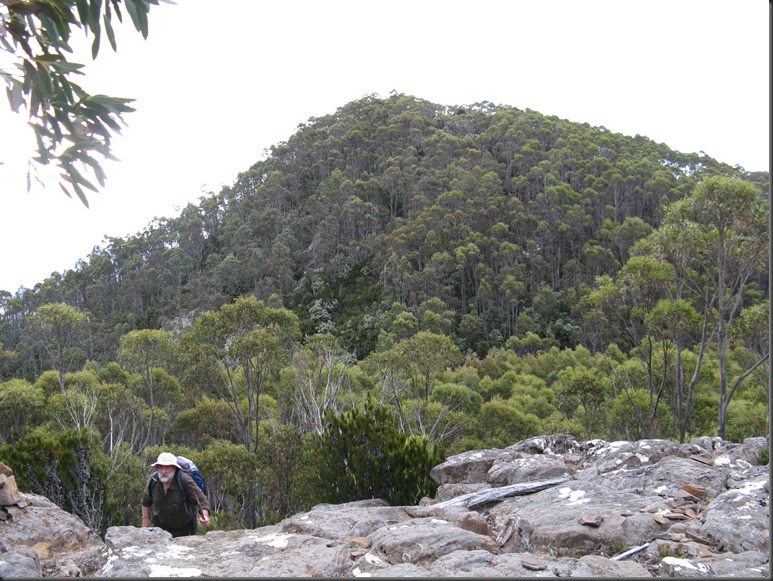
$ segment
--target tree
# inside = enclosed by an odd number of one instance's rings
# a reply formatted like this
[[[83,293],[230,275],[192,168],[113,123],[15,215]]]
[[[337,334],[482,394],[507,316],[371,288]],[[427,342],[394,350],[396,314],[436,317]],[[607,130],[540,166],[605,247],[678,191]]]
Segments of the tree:
[[[598,433],[606,420],[606,403],[610,390],[608,385],[609,381],[605,377],[600,377],[598,373],[587,368],[582,365],[566,368],[558,373],[557,388],[557,393],[562,402],[562,406],[570,412],[574,407],[575,413],[580,406],[582,410],[582,422],[585,429],[586,438],[591,439],[594,432]]]
[[[486,446],[505,448],[527,438],[540,434],[541,424],[538,417],[530,413],[524,413],[509,401],[504,401],[496,395],[491,401],[485,403],[481,406],[480,421],[482,439]]]
[[[154,376],[153,371],[168,361],[171,356],[173,347],[170,334],[168,331],[144,329],[130,332],[122,336],[120,340],[118,355],[126,369],[140,374],[145,384],[150,412],[148,426],[144,441],[140,449],[144,449],[148,444],[153,431],[154,411],[155,407]]]
[[[460,351],[451,339],[447,336],[425,331],[420,331],[411,337],[400,342],[391,351],[390,361],[405,372],[413,389],[414,396],[427,404],[438,374],[448,368],[460,364],[462,359]]]
[[[649,404],[646,413],[639,418],[639,409],[632,396],[636,389],[625,366],[617,366],[608,362],[613,381],[624,389],[630,398],[632,411],[642,423],[643,432],[648,439],[657,437],[657,425],[658,409],[662,400],[666,396],[672,369],[671,364],[673,343],[666,337],[653,331],[657,326],[658,317],[651,314],[673,287],[674,268],[667,262],[648,257],[631,257],[619,273],[619,285],[625,308],[624,312],[627,320],[626,334],[631,346],[631,350],[637,359],[646,379],[646,390],[648,394]],[[624,373],[618,375],[618,369],[623,369]]]
[[[199,316],[191,328],[181,339],[181,354],[188,367],[209,386],[212,391],[227,402],[230,411],[237,423],[244,443],[248,451],[257,453],[260,396],[270,378],[277,375],[288,360],[290,349],[299,332],[298,316],[284,308],[271,308],[253,296],[243,296],[215,311],[208,311]]]
[[[4,350],[2,342],[0,342],[0,378],[4,377],[4,370],[9,369],[11,365],[18,357],[18,353],[12,351],[8,351]]]
[[[352,357],[339,346],[332,334],[310,336],[304,346],[294,351],[290,364],[293,380],[291,422],[299,427],[302,434],[313,431],[320,435],[324,428],[325,410],[330,409],[339,414],[346,405],[351,403],[352,397],[351,391],[346,390],[348,384],[347,373]]]
[[[132,99],[90,94],[71,80],[72,75],[82,74],[83,65],[68,60],[66,53],[72,52],[69,43],[73,28],[82,28],[87,36],[92,33],[92,58],[98,57],[103,31],[113,50],[117,49],[112,17],[123,20],[122,5],[136,28],[146,39],[148,34],[148,13],[151,5],[158,5],[158,0],[34,0],[0,0],[0,48],[8,54],[13,67],[8,70],[0,68],[0,75],[5,83],[11,109],[15,112],[25,109],[37,139],[37,155],[32,161],[43,166],[53,161],[62,169],[60,187],[69,198],[74,191],[84,205],[89,206],[84,189],[98,190],[82,173],[82,168],[90,168],[100,186],[104,186],[105,175],[98,160],[92,154],[99,154],[105,159],[113,159],[110,148],[112,133],[119,133],[123,114],[134,110],[129,104]],[[31,181],[28,173],[28,190]]]
[[[22,439],[42,420],[45,403],[45,397],[42,388],[33,386],[24,380],[18,379],[13,379],[4,383],[0,383],[0,442],[9,444]]]
[[[434,441],[439,435],[438,431],[444,423],[444,410],[435,416],[430,423],[427,413],[430,402],[430,396],[440,373],[462,362],[461,352],[450,337],[426,331],[421,331],[400,342],[385,353],[374,354],[373,361],[378,367],[378,372],[382,377],[382,398],[390,404],[396,406],[399,423],[402,430],[409,431],[415,426],[418,434],[429,437],[430,441]],[[403,408],[402,402],[407,399],[416,401],[418,405]]]
[[[89,319],[88,314],[68,305],[56,303],[50,303],[40,307],[37,312],[29,318],[28,334],[39,343],[46,355],[52,368],[58,372],[60,389],[65,390],[65,375],[77,366],[85,357],[84,347]]]
[[[694,405],[694,393],[697,382],[691,381],[685,386],[683,353],[691,337],[697,334],[700,324],[700,316],[691,304],[685,300],[661,300],[645,318],[650,331],[656,338],[660,339],[663,346],[663,367],[665,371],[669,344],[673,345],[675,360],[674,365],[675,369],[674,394],[672,407],[676,424],[678,426],[680,443],[684,443]]]
[[[712,176],[701,182],[691,195],[671,205],[668,209],[662,227],[637,246],[637,252],[656,254],[672,263],[675,267],[678,289],[682,286],[700,302],[704,324],[701,346],[705,346],[711,336],[716,338],[719,361],[719,407],[717,435],[724,438],[728,406],[740,383],[768,359],[769,353],[765,351],[729,385],[727,373],[727,350],[730,335],[743,305],[744,293],[748,285],[767,263],[769,210],[767,199],[754,184],[735,178]],[[711,325],[712,333],[704,332]]]

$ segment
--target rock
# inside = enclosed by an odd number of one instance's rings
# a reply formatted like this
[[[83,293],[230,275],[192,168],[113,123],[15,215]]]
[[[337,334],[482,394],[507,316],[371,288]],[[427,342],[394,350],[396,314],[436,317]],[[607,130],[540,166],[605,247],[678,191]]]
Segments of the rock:
[[[769,554],[757,551],[751,551],[737,554],[729,553],[700,557],[690,561],[707,566],[712,570],[712,576],[757,577],[770,578],[769,561]]]
[[[41,576],[92,576],[102,568],[108,556],[105,545],[98,535],[86,526],[81,519],[62,510],[44,497],[31,494],[21,494],[26,507],[15,509],[12,520],[0,523],[0,536],[4,545],[15,550],[25,549],[34,552],[40,562]]]
[[[400,507],[390,507],[385,501],[376,499],[354,502],[338,505],[317,505],[307,512],[300,513],[283,521],[281,525],[281,530],[286,533],[301,533],[334,540],[339,540],[348,536],[367,536],[372,532],[386,526],[410,520],[410,516]]]
[[[681,489],[695,497],[699,499],[706,498],[707,492],[704,486],[691,482],[685,482],[681,484]]]
[[[37,554],[33,551],[25,549],[19,549],[0,553],[0,578],[5,579],[19,577],[41,577],[41,565]]]
[[[539,571],[547,569],[547,564],[543,560],[534,558],[527,557],[521,557],[521,563],[524,568],[531,571]]]
[[[666,496],[681,488],[685,480],[698,484],[711,496],[715,496],[725,490],[726,473],[690,459],[678,457],[668,457],[655,464],[630,469],[619,469],[602,474],[600,481],[610,489],[635,493],[653,493]]]
[[[695,563],[688,559],[670,556],[665,558],[660,562],[661,576],[670,577],[707,577],[711,576],[711,568],[707,565],[703,563]]]
[[[579,519],[579,523],[584,526],[599,527],[604,520],[603,516],[595,515],[586,515]]]
[[[397,565],[385,567],[367,575],[367,576],[396,578],[403,577],[435,577],[434,574],[427,570],[411,563],[402,563]],[[363,576],[357,568],[358,573],[354,576]]]
[[[556,558],[546,555],[520,554],[511,553],[495,556],[491,563],[492,573],[488,576],[515,577],[570,577],[579,560],[572,558]]]
[[[336,505],[322,504],[273,525],[252,530],[218,531],[175,539],[159,528],[110,527],[103,541],[79,520],[41,496],[21,494],[22,502],[1,508],[6,520],[0,519],[0,576],[185,577],[586,577],[769,577],[769,469],[751,462],[768,440],[735,444],[705,437],[680,446],[657,440],[608,443],[602,440],[580,442],[561,434],[525,440],[503,450],[476,451],[453,457],[431,471],[440,485],[435,499],[423,499],[419,506],[392,507],[379,498]],[[560,476],[539,480],[557,469]]]
[[[638,511],[659,500],[656,495],[649,496],[610,490],[604,485],[586,481],[572,481],[525,497],[508,498],[487,509],[486,514],[493,523],[492,527],[496,532],[516,517],[523,519],[533,529],[529,536],[529,540],[536,550],[561,555],[583,555],[595,553],[601,554],[613,547],[630,547],[640,545],[662,532],[666,528],[655,521],[650,514]],[[593,515],[604,519],[598,527],[582,526],[581,521],[591,510]],[[637,509],[631,517],[625,517],[620,514],[626,509]]]
[[[591,441],[592,445],[588,446],[584,461],[585,465],[592,464],[596,474],[602,474],[624,468],[630,469],[657,463],[668,456],[679,456],[684,454],[676,443],[665,440],[652,439],[633,442],[621,441],[609,443],[599,440]]]
[[[444,520],[433,518],[420,518],[395,525],[383,527],[372,534],[373,550],[380,557],[392,564],[407,562],[417,564],[424,564],[446,554],[460,550],[468,551],[481,549],[496,553],[498,549],[491,538],[461,529]]]
[[[435,506],[421,507],[403,507],[407,514],[414,518],[434,517],[451,522],[463,529],[482,535],[491,535],[491,529],[489,525],[479,512],[470,510],[463,506],[456,505],[445,508]]]
[[[463,484],[457,483],[448,483],[439,485],[434,501],[427,504],[432,504],[435,502],[450,500],[466,494],[490,489],[494,486],[488,483]]]
[[[729,454],[747,462],[753,466],[760,466],[760,455],[763,450],[769,450],[769,446],[768,439],[764,437],[746,438],[741,445],[734,446],[728,450]]]
[[[767,476],[751,479],[742,486],[722,492],[707,505],[705,512],[705,521],[700,529],[701,533],[712,540],[720,550],[738,553],[753,550],[767,552],[769,548],[769,494],[766,489],[768,482]]]
[[[452,483],[457,484],[461,483],[465,484],[487,482],[488,472],[496,460],[501,455],[502,451],[497,449],[489,450],[473,450],[453,456],[431,470],[430,474],[433,479],[440,484]]]
[[[527,454],[542,454],[550,456],[563,457],[579,454],[583,451],[583,446],[573,436],[565,434],[554,434],[556,435],[534,437],[524,440],[506,448],[505,452],[512,454],[524,453]]]
[[[509,497],[526,495],[559,485],[571,479],[564,477],[549,480],[525,482],[486,489],[479,492],[470,493],[448,500],[436,503],[433,506],[437,508],[445,508],[459,505],[472,508],[496,502]]]
[[[13,475],[0,474],[0,506],[5,507],[5,506],[16,505],[24,501],[20,493],[19,492]]]
[[[587,555],[580,558],[578,563],[571,575],[573,577],[647,577],[651,576],[645,567],[639,563],[627,561],[611,561],[610,559],[597,555]]]
[[[491,570],[491,563],[495,555],[486,550],[457,550],[440,557],[433,562],[429,568],[430,573],[438,577],[458,576],[469,577],[473,577],[491,576],[486,574]]]
[[[526,520],[516,516],[506,521],[501,528],[500,532],[496,538],[496,542],[502,552],[525,553],[529,553],[534,550],[534,546],[531,540],[531,535],[534,531],[533,526]]]
[[[487,475],[487,481],[495,486],[501,486],[532,481],[548,480],[555,478],[569,478],[570,474],[566,464],[561,457],[531,456],[509,460],[509,454],[505,454],[496,460]]]

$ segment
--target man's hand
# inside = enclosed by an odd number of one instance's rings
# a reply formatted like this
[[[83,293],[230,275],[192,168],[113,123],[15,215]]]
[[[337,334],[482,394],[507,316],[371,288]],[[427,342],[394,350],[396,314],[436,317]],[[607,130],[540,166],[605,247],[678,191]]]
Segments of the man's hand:
[[[149,517],[143,517],[142,520],[142,527],[150,527],[152,526],[151,521]]]
[[[202,525],[206,526],[210,524],[209,514],[207,510],[202,508],[201,512],[200,521]]]

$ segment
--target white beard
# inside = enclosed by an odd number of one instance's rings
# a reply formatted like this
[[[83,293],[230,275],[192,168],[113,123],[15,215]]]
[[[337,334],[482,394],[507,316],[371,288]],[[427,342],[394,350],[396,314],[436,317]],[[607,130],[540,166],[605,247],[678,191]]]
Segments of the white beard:
[[[167,474],[163,475],[159,473],[158,475],[159,479],[159,481],[165,484],[169,482],[173,479],[174,475],[174,473],[170,474]]]

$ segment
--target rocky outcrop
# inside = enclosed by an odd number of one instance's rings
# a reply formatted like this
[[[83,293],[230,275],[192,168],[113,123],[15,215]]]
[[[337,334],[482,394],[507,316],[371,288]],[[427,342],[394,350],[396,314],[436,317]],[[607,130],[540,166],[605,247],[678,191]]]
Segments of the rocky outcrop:
[[[111,527],[102,541],[73,516],[61,511],[44,498],[22,494],[0,525],[0,576],[97,576],[101,577],[202,576],[250,577],[254,576],[493,577],[599,577],[699,577],[722,576],[769,577],[769,474],[767,466],[758,466],[759,451],[769,445],[767,439],[757,438],[736,445],[712,438],[700,438],[682,446],[661,439],[632,442],[580,441],[561,434],[525,440],[505,449],[473,451],[454,456],[431,471],[440,486],[434,499],[423,499],[419,506],[393,507],[377,499],[334,505],[319,505],[272,526],[240,531],[218,531],[176,539],[158,528]]]
[[[91,576],[98,575],[107,558],[107,549],[101,538],[77,517],[62,510],[46,498],[32,494],[23,494],[18,491],[11,469],[0,462],[0,577],[73,576]]]

